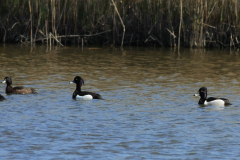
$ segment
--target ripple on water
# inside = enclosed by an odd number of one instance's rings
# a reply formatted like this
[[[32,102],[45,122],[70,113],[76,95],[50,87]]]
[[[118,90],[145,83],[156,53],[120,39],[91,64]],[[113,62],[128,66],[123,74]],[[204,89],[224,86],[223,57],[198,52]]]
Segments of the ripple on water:
[[[86,48],[80,49],[74,46],[61,49],[46,50],[45,46],[37,46],[31,53],[29,47],[16,45],[6,45],[0,48],[0,55],[2,59],[0,62],[2,79],[8,75],[13,76],[14,86],[18,85],[36,89],[39,94],[23,95],[8,95],[4,93],[5,85],[1,86],[0,93],[8,100],[0,102],[0,154],[3,159],[47,159],[236,159],[240,156],[239,151],[240,132],[239,127],[239,96],[238,84],[240,80],[236,75],[240,74],[238,69],[239,65],[238,57],[218,50],[217,57],[215,51],[185,49],[179,56],[169,49],[124,48],[124,53],[119,48],[101,48],[94,50]],[[199,107],[197,98],[192,96],[202,86],[209,87],[208,95],[229,98],[233,105],[226,107]],[[84,78],[85,84],[81,89],[85,90],[100,93],[105,100],[76,101],[71,98],[76,86],[69,84],[77,74]]]

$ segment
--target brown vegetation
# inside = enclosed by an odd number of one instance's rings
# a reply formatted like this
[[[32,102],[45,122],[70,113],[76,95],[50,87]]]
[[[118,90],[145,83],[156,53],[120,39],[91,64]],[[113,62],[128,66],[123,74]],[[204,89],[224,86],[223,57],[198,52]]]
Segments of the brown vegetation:
[[[240,2],[237,0],[7,0],[5,1],[0,1],[0,41],[4,42],[25,42],[34,43],[38,42],[52,44],[80,43],[81,44],[106,44],[129,45],[146,45],[169,46],[202,47],[240,47],[240,27],[239,22]]]

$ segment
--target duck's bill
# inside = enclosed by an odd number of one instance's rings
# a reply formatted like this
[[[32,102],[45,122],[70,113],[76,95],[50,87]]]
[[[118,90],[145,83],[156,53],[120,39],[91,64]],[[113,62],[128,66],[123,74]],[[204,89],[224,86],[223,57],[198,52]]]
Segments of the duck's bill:
[[[5,78],[2,82],[2,83],[6,83],[6,82]]]
[[[199,94],[195,94],[192,96],[201,96]]]
[[[72,81],[68,83],[70,83],[71,84],[75,82],[73,81]]]

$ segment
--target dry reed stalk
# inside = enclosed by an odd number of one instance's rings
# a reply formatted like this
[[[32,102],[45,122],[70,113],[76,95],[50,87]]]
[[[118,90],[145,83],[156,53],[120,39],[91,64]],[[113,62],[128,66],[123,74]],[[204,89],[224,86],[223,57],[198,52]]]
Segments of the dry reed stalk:
[[[33,27],[32,20],[32,13],[31,0],[29,0],[29,5],[30,19],[31,24],[30,35],[31,36],[30,40],[32,44],[33,37],[32,36],[33,32],[33,28],[31,27]]]
[[[181,33],[182,19],[182,0],[180,0],[180,18],[179,31],[178,44],[178,52],[180,48],[180,37]]]
[[[123,47],[123,44],[125,32],[125,26],[122,20],[117,8],[113,0],[112,1],[112,2],[116,11],[118,15],[120,20],[123,27],[123,33],[122,40],[121,47]]]

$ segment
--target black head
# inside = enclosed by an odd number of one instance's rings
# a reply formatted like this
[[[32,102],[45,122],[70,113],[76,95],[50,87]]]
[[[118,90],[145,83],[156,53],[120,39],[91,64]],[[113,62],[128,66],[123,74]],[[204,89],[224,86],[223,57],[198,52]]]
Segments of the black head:
[[[73,83],[80,84],[80,86],[84,85],[84,81],[80,76],[76,76],[72,82],[69,83]]]
[[[200,97],[204,99],[207,99],[207,88],[205,87],[201,87],[198,92],[199,92]]]
[[[12,84],[12,80],[10,76],[6,76],[2,82],[2,83],[6,83],[7,85],[11,85]]]

